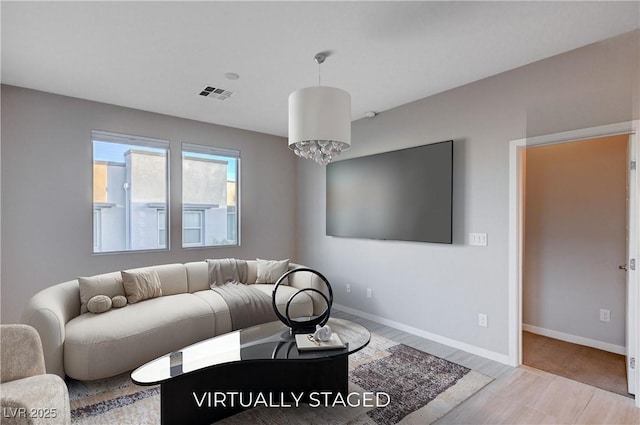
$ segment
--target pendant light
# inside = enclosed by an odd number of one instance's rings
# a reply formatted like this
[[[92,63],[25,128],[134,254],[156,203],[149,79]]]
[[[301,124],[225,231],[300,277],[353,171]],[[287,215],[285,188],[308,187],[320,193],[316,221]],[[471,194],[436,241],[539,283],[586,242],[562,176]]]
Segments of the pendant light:
[[[288,144],[297,156],[307,159],[313,159],[317,164],[326,165],[344,150],[348,149],[351,144],[351,97],[346,91],[332,87],[324,87],[320,85],[320,66],[328,55],[324,53],[318,53],[314,58],[319,67],[318,86],[304,88],[291,93],[289,97],[289,140]]]

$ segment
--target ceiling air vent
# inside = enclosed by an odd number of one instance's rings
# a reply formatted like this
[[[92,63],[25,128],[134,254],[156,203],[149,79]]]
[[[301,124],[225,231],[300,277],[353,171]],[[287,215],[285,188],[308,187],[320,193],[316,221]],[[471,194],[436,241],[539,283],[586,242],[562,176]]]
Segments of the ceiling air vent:
[[[198,94],[205,97],[206,97],[224,101],[231,97],[234,93],[234,92],[220,88],[210,87],[212,86],[207,86]]]

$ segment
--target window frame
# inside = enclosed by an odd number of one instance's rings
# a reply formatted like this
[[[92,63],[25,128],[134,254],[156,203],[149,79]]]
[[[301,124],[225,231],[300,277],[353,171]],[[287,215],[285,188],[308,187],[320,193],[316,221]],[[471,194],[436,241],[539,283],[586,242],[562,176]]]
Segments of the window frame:
[[[92,221],[93,229],[93,252],[96,253],[100,248],[102,244],[102,229],[101,227],[102,223],[102,219],[101,208],[97,208],[93,207],[93,217]]]

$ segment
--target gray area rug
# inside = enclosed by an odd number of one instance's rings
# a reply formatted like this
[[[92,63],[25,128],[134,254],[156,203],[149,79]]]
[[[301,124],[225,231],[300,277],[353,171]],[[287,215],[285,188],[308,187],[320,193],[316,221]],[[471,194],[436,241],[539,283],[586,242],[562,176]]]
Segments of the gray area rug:
[[[395,424],[406,416],[432,401],[441,393],[453,386],[464,376],[471,371],[467,368],[433,356],[405,345],[399,344],[389,348],[390,355],[381,359],[363,365],[350,372],[350,381],[370,391],[377,392],[385,392],[389,394],[390,404],[383,408],[377,408],[367,413],[377,424]]]
[[[389,404],[384,407],[313,407],[306,405],[296,408],[273,408],[259,407],[242,412],[217,423],[225,425],[262,424],[339,424],[343,425],[430,424],[445,414],[489,383],[493,379],[462,366],[387,339],[373,333],[369,346],[349,357],[349,370],[350,392],[383,392],[389,394]],[[160,424],[160,406],[159,387],[139,387],[130,382],[128,373],[108,379],[86,382],[67,379],[70,395],[73,424],[135,424]]]

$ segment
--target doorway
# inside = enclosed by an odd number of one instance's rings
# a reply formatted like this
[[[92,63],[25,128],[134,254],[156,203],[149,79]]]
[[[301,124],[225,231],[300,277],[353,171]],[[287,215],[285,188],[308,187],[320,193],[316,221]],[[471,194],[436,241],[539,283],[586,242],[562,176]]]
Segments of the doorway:
[[[511,141],[510,145],[509,222],[509,350],[509,363],[516,367],[522,364],[523,356],[522,343],[523,303],[523,274],[524,230],[525,162],[524,158],[526,149],[535,146],[557,144],[618,135],[626,135],[629,139],[629,159],[635,162],[638,148],[638,131],[640,120],[543,136]],[[626,299],[627,301],[625,343],[625,364],[630,388],[635,392],[638,370],[635,366],[635,359],[637,355],[639,321],[638,312],[640,305],[640,298],[637,288],[639,275],[633,266],[638,253],[638,238],[637,234],[638,212],[638,179],[637,172],[630,172],[628,180],[629,186],[629,220],[627,228],[628,245],[627,258],[629,269],[626,273],[627,285]],[[640,407],[640,397],[636,397],[636,406]]]
[[[523,199],[523,288],[522,295],[523,317],[523,364],[623,395],[628,396],[625,364],[626,274],[619,267],[626,261],[627,169],[629,136],[625,134],[576,141],[527,147],[524,152]]]

